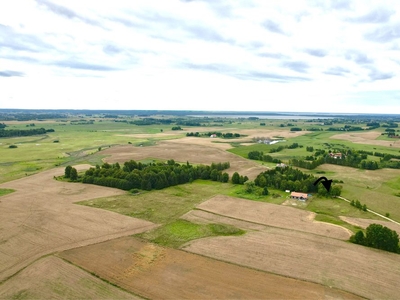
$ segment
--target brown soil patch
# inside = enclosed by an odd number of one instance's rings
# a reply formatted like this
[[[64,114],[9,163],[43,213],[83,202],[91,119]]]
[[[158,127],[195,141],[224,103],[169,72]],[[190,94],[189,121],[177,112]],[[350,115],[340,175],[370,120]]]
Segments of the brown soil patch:
[[[314,222],[314,214],[303,210],[291,207],[272,204],[218,195],[198,205],[197,208],[220,215],[242,220],[259,224],[311,233],[338,239],[348,240],[351,235],[350,231],[343,227],[321,222]]]
[[[161,247],[143,242],[134,238],[126,237],[107,242],[74,249],[63,252],[60,256],[92,272],[105,279],[141,296],[152,299],[359,299],[353,295],[319,285],[266,273],[235,265],[226,263],[178,250]]]
[[[58,168],[17,180],[1,184],[0,188],[16,189],[16,192],[1,197],[0,208],[2,215],[0,219],[0,282],[41,256],[49,253],[132,234],[149,230],[157,225],[150,222],[129,217],[108,211],[74,204],[72,203],[79,201],[122,194],[124,191],[98,186],[56,181],[52,177],[63,174],[64,168]],[[89,166],[78,166],[78,169],[86,168]]]
[[[229,262],[295,278],[314,282],[350,292],[367,298],[378,299],[398,299],[398,283],[400,279],[400,255],[386,252],[348,243],[342,241],[302,232],[269,227],[269,228],[261,231],[249,232],[243,236],[206,238],[193,241],[183,246],[184,250]]]
[[[400,226],[395,223],[388,221],[375,220],[359,218],[348,217],[344,216],[340,216],[341,219],[350,224],[361,227],[362,228],[366,228],[371,224],[379,224],[387,227],[395,231],[400,235]]]
[[[109,148],[101,152],[102,155],[110,155],[103,160],[110,163],[120,162],[120,164],[130,160],[157,159],[161,159],[165,160],[172,159],[179,162],[184,162],[188,161],[194,164],[208,164],[222,162],[230,162],[231,167],[227,172],[231,174],[237,171],[242,175],[246,175],[250,178],[254,178],[260,173],[268,169],[254,162],[215,147],[197,144],[178,142],[175,142],[181,140],[171,140],[172,141],[163,141],[154,146],[148,147],[135,147],[131,145],[120,146]],[[186,138],[182,140],[183,142]]]
[[[380,140],[376,140],[381,134],[382,133],[371,131],[370,132],[352,133],[343,133],[334,135],[330,137],[331,139],[346,140],[354,143],[363,144],[375,145],[382,146],[390,147],[391,145],[394,147],[400,147],[400,143],[398,139],[393,139],[393,141]]]
[[[0,298],[3,299],[142,299],[109,284],[77,267],[70,264],[57,257],[51,256],[42,259],[32,264],[2,285],[0,291]]]

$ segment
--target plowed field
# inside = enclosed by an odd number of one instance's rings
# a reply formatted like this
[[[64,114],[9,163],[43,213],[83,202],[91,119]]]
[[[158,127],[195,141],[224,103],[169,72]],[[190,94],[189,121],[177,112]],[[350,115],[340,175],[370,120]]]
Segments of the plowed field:
[[[235,198],[226,196],[218,195],[204,202],[197,206],[199,209],[216,214],[254,223],[282,228],[311,233],[338,239],[348,240],[351,235],[350,231],[343,227],[327,223],[319,222],[314,222],[314,214],[310,212],[290,207]]]
[[[260,173],[268,169],[253,161],[248,160],[213,146],[187,143],[185,143],[185,139],[182,139],[177,142],[173,141],[175,140],[158,142],[158,145],[147,147],[135,147],[131,145],[112,147],[101,152],[102,155],[110,155],[103,160],[110,163],[120,162],[121,163],[131,160],[156,159],[161,159],[165,160],[172,159],[179,162],[184,162],[188,161],[195,164],[208,164],[222,162],[230,162],[231,167],[228,171],[228,173],[232,174],[237,171],[242,175],[246,175],[250,178],[254,178]]]
[[[134,292],[144,297],[152,299],[359,299],[351,294],[312,283],[300,281],[226,263],[178,250],[161,247],[132,238],[126,237],[102,243],[74,249],[63,252],[60,256],[126,289]]]
[[[400,255],[376,250],[345,242],[312,234],[295,231],[270,227],[264,230],[251,232],[239,237],[222,237],[206,238],[190,242],[182,247],[188,251],[229,262],[291,277],[318,283],[350,292],[367,298],[378,299],[398,299],[399,295],[400,269]]]
[[[113,286],[86,272],[81,269],[53,256],[42,258],[34,263],[0,286],[0,298],[3,299],[142,299]]]
[[[120,190],[96,186],[56,181],[52,177],[63,174],[63,168],[58,168],[6,183],[0,185],[0,188],[9,188],[17,191],[0,198],[0,282],[43,255],[53,252],[102,241],[126,235],[142,232],[157,226],[150,222],[129,217],[108,211],[73,204],[74,202],[84,200],[121,194]],[[86,169],[89,166],[81,166]]]

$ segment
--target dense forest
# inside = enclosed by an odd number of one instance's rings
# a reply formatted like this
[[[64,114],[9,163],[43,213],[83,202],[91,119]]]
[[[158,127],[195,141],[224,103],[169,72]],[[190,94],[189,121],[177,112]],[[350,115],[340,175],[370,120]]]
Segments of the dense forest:
[[[221,163],[213,163],[210,165],[192,165],[188,162],[185,164],[180,164],[171,159],[164,163],[152,163],[146,164],[132,160],[127,162],[121,167],[119,163],[111,164],[105,163],[101,166],[98,165],[94,168],[89,168],[81,178],[82,183],[87,183],[117,188],[125,190],[138,189],[146,190],[161,189],[171,186],[191,182],[197,179],[201,179],[224,182],[228,182],[229,178],[228,173],[222,171],[230,167],[229,162]],[[67,167],[65,177],[69,178],[70,174],[70,170],[67,175]]]

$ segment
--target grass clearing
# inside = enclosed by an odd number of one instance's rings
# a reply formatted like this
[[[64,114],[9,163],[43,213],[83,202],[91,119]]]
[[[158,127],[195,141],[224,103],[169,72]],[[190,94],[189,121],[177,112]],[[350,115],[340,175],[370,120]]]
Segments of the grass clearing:
[[[0,197],[11,193],[14,192],[16,191],[12,189],[4,189],[0,188]]]
[[[159,191],[143,192],[137,195],[128,194],[79,202],[79,204],[110,210],[121,214],[154,222],[164,224],[174,221],[184,214],[193,209],[200,203],[208,199],[214,195],[222,193],[228,193],[231,189],[233,185],[228,183],[222,183],[202,180],[198,180],[192,183],[167,188]]]
[[[243,235],[245,231],[230,225],[220,224],[197,224],[184,220],[177,220],[163,226],[138,235],[139,236],[160,245],[170,247],[177,248],[189,241],[205,237],[216,236]]]

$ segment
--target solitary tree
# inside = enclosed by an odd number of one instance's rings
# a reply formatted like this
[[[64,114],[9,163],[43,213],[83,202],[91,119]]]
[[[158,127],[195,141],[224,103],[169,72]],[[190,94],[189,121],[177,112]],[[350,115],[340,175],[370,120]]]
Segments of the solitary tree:
[[[232,176],[232,183],[235,184],[239,184],[240,180],[240,174],[239,176],[238,172],[235,172]]]

